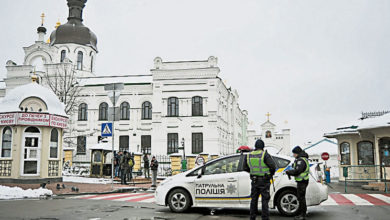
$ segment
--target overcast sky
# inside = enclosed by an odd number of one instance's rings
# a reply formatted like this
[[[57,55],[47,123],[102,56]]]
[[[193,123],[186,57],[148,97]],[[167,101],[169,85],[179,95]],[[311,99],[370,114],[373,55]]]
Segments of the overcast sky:
[[[319,140],[324,133],[359,117],[361,111],[390,110],[390,0],[333,0],[319,1],[307,0],[303,1],[213,0],[89,0],[84,11],[84,23],[97,35],[99,53],[97,63],[97,74],[149,74],[156,56],[160,56],[164,61],[185,60],[205,60],[211,55],[219,57],[220,77],[239,92],[241,108],[249,110],[249,119],[257,129],[266,119],[265,115],[268,111],[272,114],[271,121],[281,126],[285,126],[285,120],[292,131],[292,145]],[[8,59],[21,64],[24,56],[22,47],[31,45],[37,38],[36,29],[40,24],[40,15],[43,11],[46,16],[45,25],[50,33],[58,19],[62,23],[66,22],[68,11],[65,0],[2,0],[0,10],[2,33],[0,37],[0,63],[3,67]],[[4,75],[7,71],[2,67],[0,71],[0,75]]]

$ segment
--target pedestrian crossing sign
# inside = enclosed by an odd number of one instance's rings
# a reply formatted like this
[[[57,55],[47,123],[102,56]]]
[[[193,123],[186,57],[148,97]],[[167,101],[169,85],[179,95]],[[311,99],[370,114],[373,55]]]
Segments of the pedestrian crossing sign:
[[[102,123],[101,128],[101,136],[104,137],[111,137],[112,135],[112,123]]]

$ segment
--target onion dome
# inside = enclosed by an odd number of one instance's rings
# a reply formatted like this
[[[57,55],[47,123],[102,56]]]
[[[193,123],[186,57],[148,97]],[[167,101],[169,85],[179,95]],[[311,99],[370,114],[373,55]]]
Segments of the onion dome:
[[[68,22],[60,26],[50,34],[50,45],[62,44],[73,43],[77,44],[91,47],[97,51],[97,38],[95,34],[87,27],[82,23],[83,19],[82,18],[83,9],[87,0],[67,0],[68,4],[69,10]]]
[[[47,29],[45,27],[41,26],[40,25],[37,29],[37,33],[42,33],[46,34]]]

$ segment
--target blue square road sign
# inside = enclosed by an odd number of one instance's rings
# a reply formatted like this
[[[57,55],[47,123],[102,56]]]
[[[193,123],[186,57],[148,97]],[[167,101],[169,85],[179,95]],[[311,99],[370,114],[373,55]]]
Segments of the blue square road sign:
[[[112,123],[102,123],[101,126],[101,136],[104,137],[111,137],[112,135]]]

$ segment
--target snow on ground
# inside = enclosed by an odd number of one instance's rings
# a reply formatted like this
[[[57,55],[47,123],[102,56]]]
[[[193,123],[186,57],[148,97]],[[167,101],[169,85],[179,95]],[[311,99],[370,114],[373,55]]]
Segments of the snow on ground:
[[[18,187],[12,187],[4,186],[0,185],[0,199],[13,199],[32,198],[38,198],[41,196],[50,196],[54,193],[50,190],[41,188],[37,189],[31,189],[23,190],[22,188]]]
[[[111,179],[97,178],[92,178],[77,176],[63,176],[63,182],[68,182],[81,183],[98,184],[109,184],[111,183]]]

